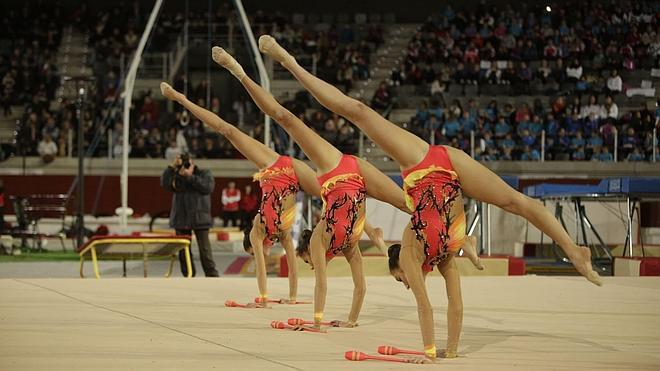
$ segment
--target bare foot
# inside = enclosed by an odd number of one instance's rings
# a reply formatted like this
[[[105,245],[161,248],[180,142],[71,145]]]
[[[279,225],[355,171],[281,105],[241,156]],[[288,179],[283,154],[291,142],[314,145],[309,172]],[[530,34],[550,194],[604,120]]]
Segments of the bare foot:
[[[258,39],[259,46],[259,50],[263,53],[270,56],[270,57],[283,65],[287,62],[294,60],[293,56],[292,56],[282,47],[281,47],[273,37],[269,35],[263,35]]]
[[[181,95],[180,93],[179,93],[174,89],[169,84],[165,82],[161,82],[160,86],[161,92],[163,96],[170,100],[177,101],[178,101]]]
[[[415,364],[429,364],[436,363],[436,360],[434,359],[428,358],[424,357],[426,358],[406,358],[406,363]]]
[[[593,270],[591,260],[591,252],[589,248],[581,246],[576,246],[576,247],[571,254],[567,254],[570,260],[578,272],[595,285],[599,286],[603,285],[601,277],[599,276],[597,272]]]
[[[462,248],[466,256],[478,270],[483,270],[484,267],[476,251],[476,237],[472,236],[466,236],[465,242]]]
[[[352,328],[359,326],[357,322],[347,321],[349,322],[337,320],[334,320],[330,322],[332,327]]]
[[[215,45],[212,49],[212,59],[218,64],[226,69],[230,72],[240,81],[246,74],[243,69],[241,65],[236,61],[234,57],[227,52],[222,48]]]
[[[373,241],[385,256],[387,256],[387,249],[388,249],[386,245],[383,237],[384,235],[382,228],[378,227],[374,228],[374,241]]]
[[[456,358],[458,357],[456,351],[443,350],[439,352],[441,358]]]

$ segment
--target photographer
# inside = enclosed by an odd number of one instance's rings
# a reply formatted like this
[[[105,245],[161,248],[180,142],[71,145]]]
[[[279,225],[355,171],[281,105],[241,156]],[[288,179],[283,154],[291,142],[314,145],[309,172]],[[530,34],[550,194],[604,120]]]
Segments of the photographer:
[[[194,231],[199,249],[202,266],[207,277],[219,277],[215,266],[210,245],[209,230],[212,224],[210,196],[215,186],[214,178],[209,170],[202,170],[197,167],[190,158],[189,154],[185,153],[176,157],[173,162],[163,173],[161,180],[162,187],[168,191],[173,192],[172,207],[170,214],[170,227],[175,228],[177,234],[183,234],[190,235]],[[179,256],[182,275],[187,276],[184,251],[180,251]],[[195,266],[193,262],[192,267],[192,275],[195,276]]]

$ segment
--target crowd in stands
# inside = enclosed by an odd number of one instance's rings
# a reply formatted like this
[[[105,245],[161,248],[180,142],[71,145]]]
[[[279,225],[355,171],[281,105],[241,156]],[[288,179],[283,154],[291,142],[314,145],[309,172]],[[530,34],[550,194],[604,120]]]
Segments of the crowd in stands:
[[[278,13],[271,15],[264,12],[258,11],[253,18],[253,23],[257,29],[255,33],[256,38],[262,34],[271,34],[288,50],[299,59],[304,59],[314,55],[317,61],[317,75],[321,78],[348,91],[353,85],[354,81],[368,79],[370,75],[370,65],[371,53],[384,42],[383,30],[381,25],[370,23],[359,29],[347,19],[345,24],[332,24],[320,23],[315,25],[305,24],[295,24],[288,18]]]
[[[478,85],[483,94],[550,94],[560,91],[573,90],[583,93],[606,91],[611,94],[621,93],[625,86],[619,72],[657,67],[660,60],[660,35],[657,31],[659,5],[651,1],[636,0],[602,2],[584,1],[555,5],[529,7],[524,3],[499,7],[481,5],[475,12],[455,11],[449,4],[440,14],[431,16],[410,41],[404,62],[392,72],[391,80],[393,84],[428,84],[430,95],[440,95],[452,85]]]
[[[46,1],[37,3],[26,3],[19,9],[0,5],[0,105],[2,109],[0,116],[8,116],[12,113],[11,106],[15,105],[32,104],[39,107],[47,107],[54,98],[56,89],[59,85],[59,77],[55,63],[56,53],[62,37],[62,26],[66,18],[58,6]]]
[[[459,100],[455,100],[445,108],[440,106],[438,100],[433,100],[430,107],[423,103],[412,118],[407,128],[430,143],[450,145],[471,153],[473,142],[475,158],[484,161],[509,160],[540,161],[543,152],[546,160],[597,161],[614,161],[615,149],[618,161],[651,161],[653,157],[653,129],[658,127],[660,119],[660,107],[656,106],[656,111],[638,110],[620,114],[610,95],[602,103],[592,94],[585,103],[575,96],[571,102],[560,96],[547,105],[537,98],[531,106],[525,103],[515,106],[509,102],[500,107],[494,99],[486,107],[480,108],[474,99],[470,99],[464,108]]]
[[[479,160],[536,160],[540,155],[540,130],[545,130],[546,159],[597,159],[608,161],[614,152],[614,128],[618,133],[618,160],[649,159],[649,143],[656,120],[654,112],[640,111],[622,114],[610,96],[617,96],[626,86],[618,71],[657,66],[660,45],[655,8],[638,0],[618,7],[594,2],[593,9],[581,3],[570,9],[556,7],[550,12],[508,6],[501,9],[481,8],[472,14],[447,7],[439,16],[430,18],[411,41],[404,63],[391,74],[391,86],[411,84],[429,87],[430,107],[420,107],[408,128],[435,143],[447,143],[469,151],[470,131],[475,130]],[[89,45],[93,46],[92,61],[96,84],[91,87],[82,123],[85,148],[95,148],[93,155],[117,157],[123,153],[120,93],[121,61],[135,49],[149,12],[136,1],[91,12],[84,3],[74,12],[65,12],[55,3],[44,1],[40,6],[26,5],[19,10],[3,10],[0,39],[1,114],[7,114],[13,104],[26,106],[20,138],[25,155],[39,155],[46,161],[75,153],[75,135],[78,124],[75,102],[65,99],[55,102],[55,92],[60,82],[55,59],[64,24],[70,24],[89,35]],[[270,33],[297,55],[316,55],[318,75],[348,91],[355,80],[369,78],[369,55],[384,41],[381,27],[373,23],[354,28],[346,24],[315,26],[294,23],[289,16],[259,12],[251,16],[256,35]],[[128,152],[132,158],[171,158],[185,151],[198,158],[241,158],[226,139],[210,131],[176,105],[171,113],[161,99],[146,93],[133,102]],[[498,108],[496,101],[483,108],[473,101],[462,107],[460,102],[444,102],[445,93],[450,85],[489,84],[510,87],[516,94],[553,93],[565,83],[573,84],[577,94],[553,98],[550,104],[538,100],[532,107],[507,105]],[[307,93],[282,99],[284,105],[345,153],[358,153],[358,135],[352,125],[329,111],[313,109]],[[264,139],[263,116],[246,96],[224,104],[214,94],[206,103],[208,80],[198,80],[185,87],[191,100],[227,118],[258,139]],[[157,50],[166,50],[181,31],[183,16],[181,11],[162,13],[149,45]],[[273,125],[271,135],[277,151],[301,158],[305,156],[277,125]],[[388,84],[380,85],[371,103],[374,108],[383,110],[391,105],[394,94]],[[202,11],[190,15],[192,32],[202,32],[207,18]],[[214,21],[235,22],[225,3],[216,9]],[[185,75],[179,75],[172,83],[178,90],[184,90]],[[597,83],[598,72],[607,70],[609,77]],[[599,93],[588,99],[589,93]]]
[[[562,7],[555,4],[530,8],[523,4],[499,8],[482,5],[473,12],[456,11],[449,5],[439,14],[431,16],[410,41],[404,60],[392,73],[387,84],[381,84],[372,101],[373,107],[384,107],[392,103],[398,85],[413,85],[429,99],[418,110],[407,127],[430,142],[449,144],[470,152],[470,134],[474,131],[476,142],[475,157],[481,160],[541,160],[541,132],[545,130],[545,155],[547,160],[585,160],[614,161],[614,131],[618,134],[617,159],[632,161],[652,160],[653,129],[657,124],[658,111],[639,110],[621,113],[615,101],[630,86],[622,79],[620,71],[627,73],[640,69],[657,68],[660,60],[660,35],[657,31],[658,4],[646,1],[578,2]],[[450,99],[465,94],[467,99],[477,94],[494,98],[511,95],[551,96],[550,102],[536,98],[532,107],[527,104],[498,104],[498,100],[492,100],[487,107],[478,108],[476,100],[470,99],[466,107],[462,107],[460,101]]]

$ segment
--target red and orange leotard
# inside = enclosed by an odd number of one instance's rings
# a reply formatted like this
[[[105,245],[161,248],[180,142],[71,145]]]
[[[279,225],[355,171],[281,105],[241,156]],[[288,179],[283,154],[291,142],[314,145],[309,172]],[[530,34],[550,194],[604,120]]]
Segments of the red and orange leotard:
[[[299,183],[290,157],[286,156],[280,156],[274,164],[254,175],[254,180],[258,180],[260,184],[262,195],[259,211],[261,221],[264,225],[266,233],[265,243],[270,244],[276,239],[279,232],[287,230],[291,228],[295,219],[295,205],[284,209],[284,199],[290,195],[295,195],[299,190]]]
[[[318,181],[321,186],[321,194],[323,202],[323,219],[326,223],[326,232],[331,234],[330,244],[325,256],[328,260],[338,255],[341,251],[357,242],[361,235],[364,227],[365,215],[361,210],[366,200],[366,189],[363,177],[362,178],[357,160],[354,156],[343,155],[338,165],[333,170],[318,177]]]
[[[446,149],[442,146],[429,146],[428,152],[422,161],[413,167],[402,172],[404,180],[404,190],[406,194],[406,203],[412,214],[411,220],[412,228],[415,232],[418,240],[423,243],[426,258],[422,267],[425,272],[433,271],[433,267],[454,253],[463,245],[465,237],[465,215],[463,209],[452,221],[450,217],[453,203],[461,194],[461,189],[457,175],[454,171]]]

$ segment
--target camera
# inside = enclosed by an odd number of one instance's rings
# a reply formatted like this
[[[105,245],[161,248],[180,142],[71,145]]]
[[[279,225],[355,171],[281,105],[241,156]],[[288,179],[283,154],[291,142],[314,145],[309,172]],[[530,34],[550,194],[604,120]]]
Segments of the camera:
[[[186,169],[190,168],[191,165],[190,160],[190,154],[188,153],[183,153],[181,156],[182,163],[182,167]]]

